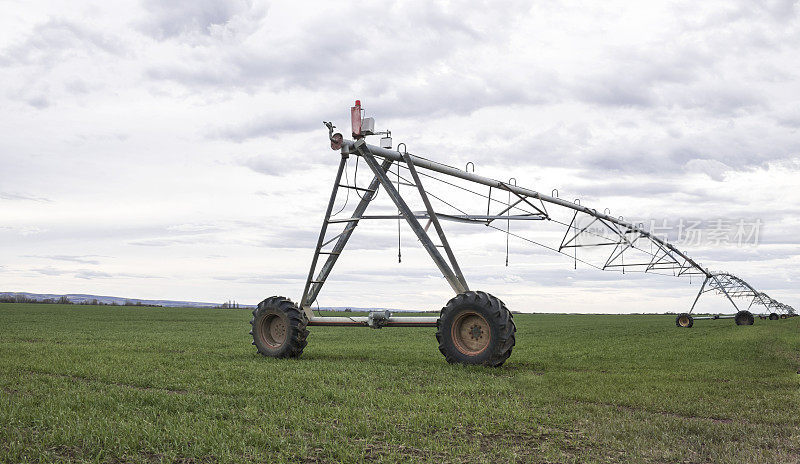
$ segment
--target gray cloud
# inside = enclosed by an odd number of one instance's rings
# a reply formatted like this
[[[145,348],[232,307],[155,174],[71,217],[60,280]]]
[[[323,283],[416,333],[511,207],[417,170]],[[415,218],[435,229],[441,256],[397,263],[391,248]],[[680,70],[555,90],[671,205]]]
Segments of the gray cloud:
[[[46,97],[39,95],[40,96],[35,96],[25,99],[26,103],[27,103],[37,109],[43,109],[48,107],[52,104]]]
[[[800,255],[800,247],[796,246],[757,246],[736,247],[734,244],[713,249],[697,250],[693,254],[696,259],[720,262],[750,262],[759,261],[788,260]]]
[[[63,270],[50,267],[40,268],[31,269],[31,271],[41,274],[49,276],[58,276],[70,273],[70,271]]]
[[[689,190],[685,189],[677,179],[670,180],[644,179],[633,176],[620,178],[613,182],[591,178],[584,179],[569,186],[570,191],[578,192],[585,196],[604,198],[619,196],[626,197],[633,196],[650,197],[661,195],[675,194],[679,190],[681,194],[706,200],[727,198],[724,196],[714,193],[712,188],[706,187],[699,187]],[[565,190],[564,195],[568,194]]]
[[[242,141],[253,138],[265,136],[274,138],[283,134],[303,132],[314,130],[318,131],[322,128],[323,114],[287,114],[282,111],[267,113],[239,124],[211,130],[209,135],[213,138],[220,138],[235,141]]]
[[[47,202],[53,202],[49,199],[44,197],[39,197],[20,193],[4,192],[0,192],[0,199],[5,200],[19,200],[24,201]]]
[[[250,0],[229,0],[225,1],[211,0],[178,1],[166,2],[155,0],[145,0],[141,3],[148,14],[139,24],[141,30],[152,37],[162,40],[192,34],[211,35],[215,26],[224,26],[238,16],[245,15],[253,15],[257,18],[263,17],[266,11],[262,8],[254,6],[254,2]]]
[[[36,268],[30,269],[30,271],[47,276],[71,276],[78,279],[90,280],[95,279],[118,279],[122,278],[127,279],[148,279],[163,278],[161,276],[133,273],[114,273],[95,270],[81,269],[57,269],[50,266],[45,268]]]
[[[168,246],[180,244],[185,244],[188,242],[174,240],[154,239],[142,239],[128,242],[129,245],[137,246],[156,247]]]
[[[183,234],[166,237],[161,237],[145,238],[134,240],[127,242],[129,245],[151,247],[163,247],[179,245],[192,245],[216,243],[222,243],[226,241],[224,237],[216,233],[190,233],[188,234]]]
[[[316,245],[320,230],[312,225],[311,227],[298,228],[298,227],[289,228],[273,227],[269,237],[260,243],[264,246],[277,249],[284,248],[312,249]],[[388,249],[397,246],[396,231],[389,229],[377,231],[360,226],[353,234],[347,246],[347,250],[373,250]],[[344,228],[337,228],[335,233],[331,228],[328,234],[328,240]],[[416,241],[412,242],[408,241],[404,246],[416,246]],[[334,242],[325,248],[332,248]]]
[[[310,161],[305,158],[291,157],[275,153],[252,156],[239,159],[238,164],[251,169],[256,172],[272,176],[277,176],[286,174],[309,167]]]
[[[100,271],[81,269],[74,272],[74,277],[77,278],[86,280],[99,279],[118,279],[122,278],[127,279],[159,279],[164,277],[146,274],[128,273],[112,273]]]
[[[740,126],[717,127],[689,135],[677,133],[665,133],[660,130],[653,134],[646,129],[637,131],[636,135],[623,135],[611,140],[595,128],[579,125],[556,124],[545,129],[520,136],[516,141],[492,152],[493,162],[500,159],[510,162],[532,162],[548,166],[580,166],[589,175],[596,177],[611,172],[627,174],[645,173],[671,177],[699,172],[705,173],[715,180],[722,180],[726,171],[732,170],[741,171],[763,166],[776,161],[789,161],[800,154],[800,141],[789,131],[775,127],[755,126],[745,123]],[[757,132],[775,143],[765,144],[761,139],[750,136]]]
[[[148,77],[157,80],[171,80],[187,87],[254,88],[267,85],[274,89],[341,90],[354,84],[359,87],[373,86],[382,78],[417,75],[420,62],[435,63],[469,45],[492,40],[512,18],[499,12],[487,16],[486,8],[464,3],[450,10],[440,4],[421,2],[413,8],[402,8],[386,2],[360,5],[360,14],[371,19],[343,34],[340,25],[352,20],[347,9],[330,8],[318,17],[307,19],[298,18],[294,28],[286,29],[276,22],[284,19],[271,14],[267,15],[263,31],[251,31],[236,38],[236,47],[214,47],[221,44],[203,42],[204,48],[196,49],[181,62],[160,63],[148,70]],[[204,24],[211,22],[208,18],[219,16],[218,21],[229,20],[231,12],[226,9],[226,13],[202,14]],[[471,76],[461,75],[460,87],[470,87]],[[193,12],[180,12],[183,17],[193,18]],[[202,10],[209,9],[207,3],[203,3]],[[470,15],[480,17],[465,20]],[[164,17],[157,12],[156,18]]]
[[[266,275],[262,274],[258,275],[227,275],[214,277],[214,279],[219,280],[238,283],[259,285],[285,283],[292,284],[297,284],[305,281],[307,275],[299,273],[284,273],[277,275]]]
[[[40,258],[61,261],[74,262],[84,264],[89,264],[96,265],[101,264],[99,260],[94,258],[102,257],[97,255],[24,255],[25,257]]]
[[[101,52],[112,55],[120,55],[126,51],[126,47],[116,38],[112,35],[89,28],[82,24],[68,20],[51,18],[44,22],[36,25],[24,39],[4,49],[0,55],[0,63],[13,64],[46,64],[50,66],[69,58],[69,54],[81,54]]]
[[[791,128],[795,129],[800,128],[800,112],[796,113],[788,114],[784,116],[778,117],[777,121],[780,125]]]
[[[22,83],[16,79],[8,84],[4,90],[10,99],[21,101],[38,110],[50,109],[56,101],[62,101],[62,92],[74,95],[85,95],[102,87],[101,83],[94,83],[91,87],[82,79],[71,76],[75,71],[69,69],[72,64],[83,60],[81,75],[94,75],[104,72],[106,67],[102,62],[114,58],[121,58],[129,53],[129,48],[117,35],[117,31],[108,31],[86,22],[58,17],[51,17],[31,27],[29,32],[22,35],[14,42],[0,50],[0,65],[20,77]],[[59,74],[61,69],[65,70],[66,77]]]

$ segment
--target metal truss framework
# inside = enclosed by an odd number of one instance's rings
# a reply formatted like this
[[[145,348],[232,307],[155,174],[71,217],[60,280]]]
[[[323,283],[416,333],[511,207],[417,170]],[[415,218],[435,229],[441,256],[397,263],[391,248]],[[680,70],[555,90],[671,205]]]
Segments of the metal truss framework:
[[[747,309],[750,310],[754,305],[763,307],[761,313],[767,315],[774,313],[790,316],[795,314],[794,308],[788,305],[782,303],[772,298],[764,292],[759,292],[748,283],[742,279],[732,274],[723,272],[712,273],[706,277],[689,312],[691,314],[697,302],[702,294],[709,292],[715,292],[718,294],[724,294],[731,302],[737,310],[739,309],[733,299],[734,298],[750,299],[750,302]]]
[[[484,225],[520,239],[566,255],[578,262],[603,270],[652,273],[679,276],[702,276],[704,281],[692,305],[691,312],[702,294],[713,291],[725,295],[738,311],[734,298],[750,298],[750,308],[755,304],[763,307],[765,312],[780,312],[793,316],[794,309],[771,298],[732,274],[709,271],[667,241],[638,225],[582,205],[518,186],[513,179],[506,182],[495,180],[403,152],[368,145],[363,138],[355,141],[343,140],[339,134],[333,134],[333,126],[327,122],[333,149],[341,148],[341,159],[300,304],[311,322],[345,325],[353,323],[369,324],[357,318],[314,318],[311,308],[355,229],[362,220],[405,220],[456,294],[470,290],[441,225],[442,220]],[[547,221],[564,227],[563,237],[556,247],[510,232],[510,221]],[[483,212],[468,212],[424,189],[423,179],[461,189],[486,200]],[[341,182],[351,154],[365,161],[374,176],[366,188]],[[348,218],[334,218],[332,213],[340,187],[354,191],[360,199]],[[365,215],[366,209],[381,187],[397,208],[399,214]],[[413,187],[425,207],[425,211],[412,211],[400,191],[400,186]],[[588,248],[602,253],[603,259],[597,263],[578,258],[578,250]],[[559,220],[550,214],[548,208],[566,208],[572,211],[572,221]],[[458,179],[489,187],[487,194],[453,183]],[[415,325],[411,319],[419,319],[418,324],[431,325],[429,318],[392,318],[397,325]],[[436,211],[431,199],[443,204],[454,211],[446,213]],[[328,237],[328,226],[342,227],[336,235]],[[432,225],[440,244],[435,244],[428,231]],[[473,202],[473,207],[479,206],[482,202]],[[507,199],[499,199],[501,191]],[[322,255],[326,260],[319,266]]]

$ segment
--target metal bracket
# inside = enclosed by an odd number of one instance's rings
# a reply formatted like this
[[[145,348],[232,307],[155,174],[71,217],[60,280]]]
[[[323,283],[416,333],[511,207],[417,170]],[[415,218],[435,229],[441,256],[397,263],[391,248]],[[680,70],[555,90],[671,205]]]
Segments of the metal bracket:
[[[367,319],[367,325],[372,328],[379,329],[386,325],[389,321],[391,317],[391,313],[388,309],[383,311],[374,311],[369,313]]]

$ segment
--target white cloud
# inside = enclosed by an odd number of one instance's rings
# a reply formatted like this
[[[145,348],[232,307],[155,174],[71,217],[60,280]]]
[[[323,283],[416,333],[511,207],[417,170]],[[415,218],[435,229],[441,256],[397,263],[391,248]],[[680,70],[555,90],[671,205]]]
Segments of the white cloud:
[[[329,150],[322,120],[333,120],[347,133],[348,107],[359,97],[380,128],[389,130],[412,151],[459,167],[472,160],[480,173],[561,194],[630,218],[762,218],[765,246],[746,251],[724,248],[695,250],[707,265],[723,268],[796,299],[799,217],[796,181],[800,164],[799,68],[793,65],[800,48],[797,2],[608,2],[589,4],[509,2],[364,2],[347,4],[234,1],[149,2],[73,3],[63,7],[20,6],[0,20],[0,115],[0,201],[5,219],[0,231],[4,284],[17,290],[132,295],[138,298],[253,302],[270,293],[298,297],[340,155]],[[618,309],[618,300],[644,300],[655,310],[675,310],[693,296],[683,282],[570,270],[571,261],[512,242],[511,267],[504,267],[505,240],[501,233],[447,224],[471,286],[494,291],[519,308],[593,311]],[[403,229],[403,265],[396,264],[396,221],[360,226],[322,296],[325,305],[439,307],[450,293],[408,230]],[[370,211],[394,212],[383,193]],[[455,205],[473,207],[474,200],[453,195]],[[362,163],[358,181],[362,187],[370,178]],[[73,262],[93,269],[58,267]]]

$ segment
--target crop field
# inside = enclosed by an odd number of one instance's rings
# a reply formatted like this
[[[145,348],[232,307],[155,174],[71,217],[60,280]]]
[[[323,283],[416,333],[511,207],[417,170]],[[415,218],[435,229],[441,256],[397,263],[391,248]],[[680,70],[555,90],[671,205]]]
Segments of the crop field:
[[[692,329],[677,329],[671,316],[516,315],[517,343],[509,362],[497,369],[448,365],[440,355],[432,328],[387,328],[380,330],[312,326],[309,344],[300,360],[277,360],[258,356],[249,341],[249,311],[231,310],[0,304],[0,462],[199,463],[204,462],[323,463],[356,462],[552,463],[559,462],[729,462],[800,462],[800,318],[776,321],[757,320],[755,326],[735,326],[731,320],[697,321]]]

